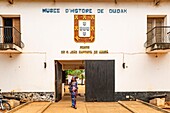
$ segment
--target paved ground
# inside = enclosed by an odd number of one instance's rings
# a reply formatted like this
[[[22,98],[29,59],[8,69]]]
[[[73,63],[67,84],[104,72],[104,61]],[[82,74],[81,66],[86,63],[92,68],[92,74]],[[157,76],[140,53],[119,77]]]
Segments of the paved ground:
[[[99,102],[84,102],[84,98],[80,97],[78,98],[77,105],[77,109],[75,109],[71,108],[71,101],[69,96],[65,96],[64,99],[57,103],[52,104],[44,113],[132,113],[126,109],[116,102],[101,102],[103,103]]]
[[[68,94],[64,96],[62,100],[56,103],[52,103],[47,109],[45,109],[49,104],[49,102],[34,102],[29,104],[14,112],[9,112],[12,113],[164,113],[139,102],[135,101],[129,101],[111,102],[86,102],[85,103],[83,94],[84,92],[84,86],[79,86],[79,93],[83,95],[82,96],[78,96],[77,101],[77,109],[73,109],[71,106],[71,100],[68,89],[68,86],[65,87],[66,90],[66,94]]]
[[[12,113],[37,113],[41,112],[41,110],[50,102],[35,102],[31,103],[18,110],[15,112]]]
[[[50,103],[46,102],[34,102],[29,104],[15,112],[12,113],[162,113],[164,113],[163,112],[156,110],[146,105],[136,101],[130,101],[112,102],[85,102],[83,97],[78,97],[77,100],[77,109],[75,109],[71,108],[71,101],[70,96],[64,96],[64,97],[61,101],[56,103],[52,103],[44,112],[42,112],[42,108],[43,109]],[[124,105],[126,106],[122,106],[122,104]],[[127,108],[128,106],[128,110]]]
[[[136,113],[163,113],[163,112],[156,110],[148,106],[136,101],[121,101],[124,105],[125,103],[125,105]]]

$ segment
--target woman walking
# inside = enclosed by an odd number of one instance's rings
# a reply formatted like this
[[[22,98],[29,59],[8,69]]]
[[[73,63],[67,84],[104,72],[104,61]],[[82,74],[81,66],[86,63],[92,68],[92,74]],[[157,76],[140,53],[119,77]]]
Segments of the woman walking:
[[[72,102],[72,106],[70,106],[76,109],[77,109],[76,104],[76,97],[78,92],[78,88],[77,84],[78,86],[76,78],[78,77],[73,76],[71,82],[69,84],[69,88],[71,95]]]

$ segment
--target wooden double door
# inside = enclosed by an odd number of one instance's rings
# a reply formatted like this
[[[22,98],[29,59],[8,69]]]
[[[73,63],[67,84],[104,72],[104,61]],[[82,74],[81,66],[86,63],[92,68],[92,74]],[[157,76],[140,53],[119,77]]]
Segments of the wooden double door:
[[[115,61],[113,60],[86,60],[85,63],[85,100],[90,102],[91,101],[103,102],[108,101],[114,101],[115,83]],[[56,72],[56,77],[55,82],[56,86],[55,87],[56,89],[55,93],[56,101],[59,101],[61,98],[62,77],[63,72],[62,71],[62,66],[59,62],[55,62]]]

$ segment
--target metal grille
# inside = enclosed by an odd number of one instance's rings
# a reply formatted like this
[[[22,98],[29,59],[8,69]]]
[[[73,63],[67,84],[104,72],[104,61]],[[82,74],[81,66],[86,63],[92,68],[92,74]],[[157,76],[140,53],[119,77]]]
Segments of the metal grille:
[[[168,44],[169,43],[170,45],[170,26],[157,26],[155,27],[149,31],[147,33],[147,40],[144,45],[146,48],[147,48],[155,44]]]
[[[15,27],[7,26],[0,26],[0,46],[7,44],[14,44],[19,47],[22,48],[24,47],[24,45],[22,41],[21,40],[21,35],[20,31],[18,31]]]

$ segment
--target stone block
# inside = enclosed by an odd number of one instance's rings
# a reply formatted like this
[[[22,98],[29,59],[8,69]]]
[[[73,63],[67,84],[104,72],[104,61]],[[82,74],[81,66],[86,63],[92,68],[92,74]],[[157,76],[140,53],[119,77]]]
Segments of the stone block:
[[[20,105],[20,101],[12,99],[7,102],[11,105],[11,108],[14,108]]]
[[[157,106],[165,106],[165,98],[155,98],[153,99],[152,99],[148,102],[150,103]]]

